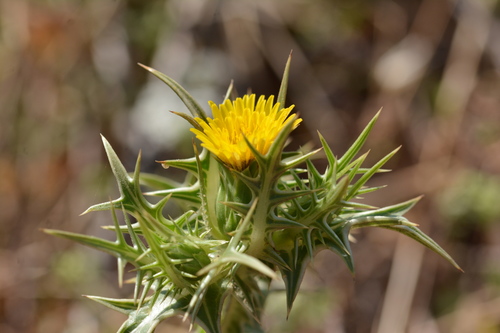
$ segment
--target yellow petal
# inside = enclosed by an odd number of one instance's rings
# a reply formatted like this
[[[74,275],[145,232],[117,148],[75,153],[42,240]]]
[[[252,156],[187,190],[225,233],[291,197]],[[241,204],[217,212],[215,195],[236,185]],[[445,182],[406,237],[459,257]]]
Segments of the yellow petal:
[[[203,146],[214,154],[230,168],[240,171],[244,170],[255,158],[252,152],[245,141],[244,136],[260,154],[265,155],[281,130],[291,121],[294,121],[293,129],[302,121],[290,114],[294,106],[280,109],[279,103],[274,103],[274,96],[267,97],[260,96],[256,103],[254,94],[244,96],[233,101],[227,100],[218,106],[210,100],[209,105],[212,111],[213,118],[208,118],[206,122],[200,118],[194,118],[201,126],[203,131],[193,128],[191,130],[201,142]]]

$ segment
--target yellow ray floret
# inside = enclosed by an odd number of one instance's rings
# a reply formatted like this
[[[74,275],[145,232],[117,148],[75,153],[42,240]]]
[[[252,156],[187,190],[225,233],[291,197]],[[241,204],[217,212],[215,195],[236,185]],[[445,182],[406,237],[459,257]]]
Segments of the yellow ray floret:
[[[218,106],[214,102],[209,102],[212,111],[213,119],[208,118],[206,122],[200,118],[195,118],[204,131],[193,128],[191,130],[201,142],[203,146],[214,154],[230,168],[240,171],[244,170],[255,158],[244,139],[245,136],[255,149],[262,154],[265,155],[281,130],[289,123],[293,121],[293,130],[303,120],[290,113],[294,106],[280,109],[280,103],[274,103],[274,95],[267,98],[260,96],[256,103],[255,93],[238,98],[234,101],[227,100],[222,104]]]

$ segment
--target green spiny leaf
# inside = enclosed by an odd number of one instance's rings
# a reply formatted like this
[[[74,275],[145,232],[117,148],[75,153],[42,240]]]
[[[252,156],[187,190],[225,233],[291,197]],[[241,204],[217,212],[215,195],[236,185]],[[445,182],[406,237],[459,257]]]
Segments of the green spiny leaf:
[[[389,215],[393,215],[402,216],[412,208],[423,196],[419,196],[419,197],[397,204],[385,207],[379,209],[362,212],[354,214],[350,217],[355,218],[366,216]]]
[[[206,266],[198,272],[198,275],[202,275],[214,269],[219,268],[227,264],[239,264],[244,265],[251,268],[256,271],[272,279],[277,279],[276,273],[261,261],[258,259],[252,256],[232,250],[225,252],[221,257],[214,261],[210,264]]]
[[[360,177],[360,179],[350,188],[348,193],[346,197],[348,199],[350,199],[356,196],[359,189],[376,173],[400,148],[401,147],[398,147],[390,153],[388,154],[378,162],[364,174]]]
[[[282,253],[281,255],[284,260],[291,269],[289,270],[280,268],[280,271],[284,280],[286,289],[287,309],[287,319],[289,315],[296,297],[300,289],[303,278],[309,262],[307,249],[299,245],[297,238],[296,243],[293,250],[290,252]]]
[[[199,189],[200,189],[199,183],[189,187],[182,187],[164,190],[152,191],[143,193],[146,195],[155,196],[162,196],[160,197],[170,196],[175,199],[182,201],[187,204],[187,206],[195,207],[199,207],[201,204]]]
[[[184,88],[171,78],[164,74],[154,69],[144,65],[138,64],[142,67],[147,70],[169,86],[179,97],[183,102],[194,117],[199,117],[205,121],[207,121],[207,117],[204,111],[188,92]]]
[[[281,256],[273,248],[269,247],[264,250],[264,252],[261,259],[277,266],[281,269],[291,270],[291,269]]]
[[[128,315],[133,312],[137,309],[137,303],[132,299],[117,299],[86,295],[86,297],[103,305],[107,306],[107,307],[122,313]]]
[[[427,247],[435,252],[444,258],[456,268],[461,271],[464,271],[460,267],[451,257],[445,250],[440,247],[437,243],[424,233],[418,228],[414,226],[402,225],[396,225],[398,226],[387,227],[383,227],[385,228],[396,231],[405,235],[413,239]]]
[[[203,131],[203,127],[192,117],[184,113],[173,111],[169,111],[172,113],[178,116],[179,116],[187,121],[195,128],[201,131]]]
[[[342,207],[340,203],[342,199],[346,194],[348,190],[349,182],[349,177],[344,177],[339,180],[337,185],[331,190],[326,193],[326,199],[322,208],[323,212],[326,210],[332,211],[336,208]]]
[[[266,231],[280,230],[282,229],[293,228],[306,228],[308,227],[294,220],[289,219],[282,217],[274,217],[267,226]]]
[[[183,184],[172,180],[165,177],[154,174],[142,172],[140,175],[140,184],[156,190],[160,190],[175,189],[183,186]]]
[[[365,160],[369,152],[366,153],[362,155],[347,166],[344,170],[347,174],[350,181],[352,181],[357,174],[360,167]],[[339,177],[343,176],[345,172],[340,172],[336,175]]]
[[[408,221],[406,218],[399,216],[386,216],[383,215],[379,216],[365,216],[356,218],[352,218],[348,220],[348,224],[351,226],[351,230],[354,229],[366,227],[390,227],[404,225],[413,227],[418,225]]]
[[[368,136],[380,114],[380,110],[372,119],[365,128],[354,143],[338,161],[338,170],[341,171],[349,164],[354,157],[360,150],[366,141]]]
[[[233,80],[231,80],[227,90],[225,96],[223,100],[224,101],[228,99],[231,99],[229,98],[233,95],[234,89],[234,84]]]
[[[304,196],[313,194],[321,190],[319,189],[317,190],[302,190],[288,191],[284,191],[274,190],[270,199],[270,202],[271,206],[275,206],[280,204],[291,200],[297,198]]]
[[[324,174],[325,179],[332,179],[334,180],[338,178],[336,173],[337,171],[337,160],[333,153],[331,149],[322,135],[318,132],[318,135],[327,159],[328,163],[328,168],[325,172],[325,176]]]
[[[246,215],[248,212],[250,208],[250,205],[245,203],[235,202],[222,202],[220,203],[243,215]]]
[[[145,257],[138,259],[141,254],[139,250],[133,248],[125,244],[120,244],[116,242],[111,242],[97,237],[73,233],[64,231],[48,229],[42,229],[45,233],[68,239],[79,243],[102,251],[117,257],[121,257],[136,266],[149,264],[150,263],[149,259]]]
[[[201,303],[195,317],[196,323],[204,329],[206,333],[221,333],[221,327],[222,307],[227,294],[223,288],[214,284],[208,285],[208,287]]]
[[[291,160],[286,160],[286,162],[282,162],[280,172],[284,172],[284,171],[292,168],[297,166],[298,165],[307,161],[314,155],[318,153],[322,149],[318,149],[303,155],[301,155]]]
[[[135,190],[132,177],[129,176],[125,168],[116,153],[111,146],[104,136],[101,135],[104,147],[113,173],[118,183],[120,193],[124,198],[126,197],[135,196]],[[138,160],[140,160],[140,156],[139,154]]]
[[[234,275],[234,280],[236,284],[236,288],[243,294],[243,297],[238,297],[234,294],[234,298],[247,310],[246,316],[253,318],[255,321],[259,321],[262,315],[267,294],[267,289],[263,290],[259,285],[258,282],[269,284],[267,280],[257,278],[242,266]],[[241,326],[242,319],[241,316],[235,318]],[[231,332],[227,328],[225,332]]]
[[[321,230],[325,235],[324,234],[325,239],[329,239],[331,243],[333,243],[336,248],[338,253],[342,255],[349,254],[350,254],[350,252],[340,238],[327,222],[326,217],[316,222],[315,221],[314,225],[317,229]]]
[[[303,231],[303,239],[304,245],[307,250],[307,252],[309,256],[309,260],[313,261],[315,253],[315,242],[313,239],[313,233],[317,230],[310,228],[308,229]]]
[[[311,185],[311,189],[316,189],[322,187],[323,187],[325,180],[324,178],[314,165],[311,160],[306,161],[307,165],[308,175],[308,180]]]
[[[161,302],[157,302],[153,304],[147,304],[134,311],[129,314],[129,317],[119,329],[118,333],[152,333],[160,322],[168,317],[172,317],[180,313],[184,309],[185,309],[189,301],[187,297],[177,299],[169,297],[165,297]]]
[[[288,84],[289,73],[292,55],[292,52],[290,52],[285,68],[278,95],[277,102],[280,103],[280,108],[284,108],[285,106],[287,92]]]
[[[193,174],[198,175],[198,169],[196,159],[194,156],[193,158],[183,159],[171,160],[157,161],[162,164],[163,168],[168,169],[169,167],[173,167],[179,169],[187,171]],[[209,156],[210,154],[204,148],[198,158],[204,164],[208,163]]]

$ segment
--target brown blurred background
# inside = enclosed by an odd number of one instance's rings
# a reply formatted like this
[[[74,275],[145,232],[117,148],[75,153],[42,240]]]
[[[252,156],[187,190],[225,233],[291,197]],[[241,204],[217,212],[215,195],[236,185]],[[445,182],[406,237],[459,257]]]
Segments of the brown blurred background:
[[[388,205],[424,194],[422,201],[407,215],[449,252],[466,272],[462,274],[430,250],[387,230],[372,229],[356,232],[353,247],[357,271],[354,279],[337,256],[324,252],[315,259],[288,323],[285,319],[284,295],[277,293],[271,299],[265,320],[267,332],[371,332],[375,333],[422,332],[500,332],[500,5],[495,0],[335,0],[236,0],[232,1],[198,0],[0,0],[0,332],[115,332],[125,317],[80,296],[86,294],[119,297],[129,297],[132,287],[117,288],[116,263],[110,256],[41,233],[39,228],[55,228],[113,238],[112,234],[99,228],[112,222],[107,212],[78,216],[89,206],[116,196],[117,191],[102,150],[99,132],[109,140],[130,171],[140,148],[143,153],[142,170],[170,175],[153,161],[192,156],[191,137],[187,123],[167,111],[187,111],[175,95],[162,83],[135,64],[144,63],[176,79],[192,93],[203,107],[209,99],[220,102],[231,79],[241,94],[249,89],[259,94],[276,94],[288,53],[293,50],[288,99],[305,121],[294,133],[293,147],[310,143],[318,146],[317,129],[324,135],[336,154],[341,154],[380,107],[384,109],[365,149],[371,149],[370,163],[399,145],[404,147],[389,164],[394,172],[376,177],[372,183],[390,186],[365,198],[372,204]],[[187,326],[174,319],[160,326],[157,332],[187,332]]]

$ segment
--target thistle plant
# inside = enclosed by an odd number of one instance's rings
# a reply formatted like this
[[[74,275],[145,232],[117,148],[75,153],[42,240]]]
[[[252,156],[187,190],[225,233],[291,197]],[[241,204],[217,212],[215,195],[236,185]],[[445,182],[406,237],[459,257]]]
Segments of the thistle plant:
[[[105,210],[111,211],[113,225],[105,227],[116,234],[116,241],[62,231],[46,230],[49,234],[63,237],[111,254],[117,258],[119,285],[123,284],[125,265],[133,266],[135,290],[131,299],[115,299],[93,296],[89,298],[129,316],[117,332],[147,333],[153,331],[162,320],[179,315],[191,321],[193,329],[208,333],[231,332],[263,332],[260,321],[272,279],[283,279],[288,313],[298,293],[309,262],[322,250],[331,250],[341,257],[350,271],[354,274],[354,263],[349,238],[351,230],[367,227],[381,227],[404,234],[436,252],[460,270],[459,266],[443,249],[403,215],[416,204],[419,198],[381,208],[362,203],[359,196],[381,188],[367,186],[367,181],[376,173],[389,171],[381,168],[399,149],[392,151],[369,168],[363,166],[367,154],[359,153],[377,119],[376,114],[349,149],[338,158],[320,134],[321,149],[311,151],[287,151],[286,146],[291,132],[302,122],[293,112],[293,106],[285,107],[290,60],[286,64],[281,86],[277,98],[249,94],[231,100],[231,87],[221,105],[209,102],[212,113],[211,119],[186,90],[169,77],[149,67],[142,66],[167,84],[183,101],[192,115],[174,112],[188,121],[201,145],[193,142],[194,158],[160,161],[164,168],[177,168],[186,171],[184,181],[179,183],[163,176],[140,172],[141,158],[139,154],[134,172],[129,174],[104,136],[103,144],[120,192],[118,199],[92,206],[84,213]],[[172,200],[182,209],[182,214],[171,218],[164,206]],[[320,171],[311,159],[321,151],[327,159],[325,171]],[[117,211],[123,212],[123,223],[118,222]]]

